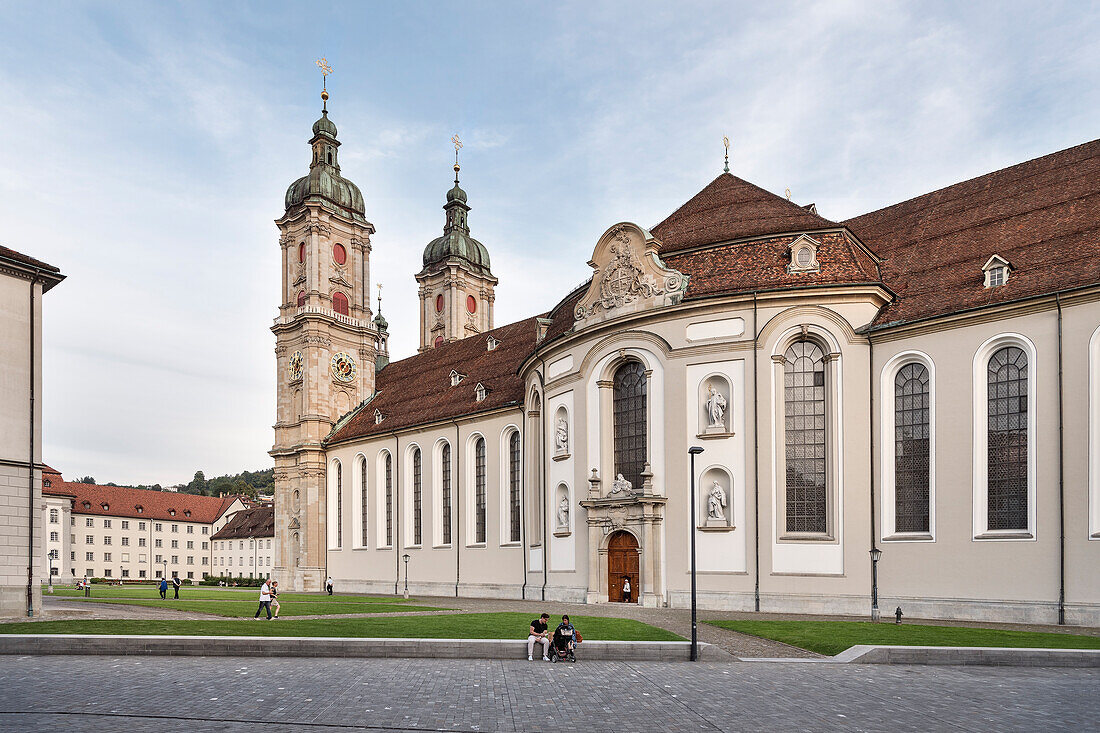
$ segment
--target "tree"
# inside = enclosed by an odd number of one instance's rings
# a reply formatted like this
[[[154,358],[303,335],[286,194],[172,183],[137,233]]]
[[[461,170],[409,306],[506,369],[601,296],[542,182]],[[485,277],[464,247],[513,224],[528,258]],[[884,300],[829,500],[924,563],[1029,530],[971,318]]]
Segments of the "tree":
[[[79,479],[78,483],[90,484],[95,485],[97,481],[91,476],[86,476]]]
[[[207,484],[203,470],[198,470],[195,473],[192,481],[187,486],[188,493],[203,495],[207,494],[206,493]]]

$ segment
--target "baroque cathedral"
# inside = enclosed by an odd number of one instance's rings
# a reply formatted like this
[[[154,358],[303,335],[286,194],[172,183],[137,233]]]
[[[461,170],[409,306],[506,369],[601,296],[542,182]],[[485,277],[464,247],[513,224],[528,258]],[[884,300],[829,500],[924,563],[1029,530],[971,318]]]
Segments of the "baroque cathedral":
[[[690,535],[697,539],[699,605],[716,609],[859,614],[900,605],[908,616],[1100,625],[1100,355],[1100,141],[1089,142],[840,222],[724,172],[656,226],[613,222],[593,246],[591,278],[547,312],[496,327],[490,250],[471,235],[469,198],[457,179],[446,195],[443,235],[426,245],[419,273],[419,351],[391,362],[387,321],[370,307],[371,225],[360,189],[340,172],[337,131],[326,106],[312,130],[310,172],[289,186],[281,219],[282,292],[275,324],[277,371],[275,576],[291,590],[319,590],[327,575],[349,592],[397,593],[406,581],[412,593],[683,607],[690,603]]]

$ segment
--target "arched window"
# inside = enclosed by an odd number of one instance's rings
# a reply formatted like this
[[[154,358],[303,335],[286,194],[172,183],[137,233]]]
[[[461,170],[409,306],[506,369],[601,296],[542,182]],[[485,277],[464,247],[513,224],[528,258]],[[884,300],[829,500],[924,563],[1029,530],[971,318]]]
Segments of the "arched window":
[[[987,368],[987,454],[988,530],[1027,530],[1029,517],[1028,496],[1028,356],[1022,349],[1016,346],[1006,346],[995,351],[990,357]]]
[[[393,501],[392,478],[392,455],[386,452],[385,459],[385,500],[386,542],[387,546],[392,546],[393,534]]]
[[[329,509],[329,519],[330,523],[329,532],[330,547],[337,548],[342,547],[342,464],[337,460],[332,463],[332,474],[330,478]]]
[[[299,291],[296,298],[297,306],[300,307],[304,305],[306,301],[306,293],[303,291]]]
[[[922,363],[909,363],[897,371],[894,384],[894,491],[895,531],[900,533],[911,532],[926,533],[930,531],[930,409],[928,369]]]
[[[452,504],[451,489],[451,454],[450,445],[446,443],[442,446],[441,455],[441,492],[442,504],[441,509],[442,531],[442,544],[451,544],[451,508]]]
[[[361,535],[360,540],[362,547],[366,547],[368,543],[368,501],[367,478],[367,462],[365,457],[360,459],[360,531]]]
[[[521,538],[520,504],[521,476],[520,462],[521,456],[519,431],[513,431],[509,439],[509,499],[510,523],[509,542],[519,542]]]
[[[444,337],[441,335],[435,338],[433,343],[434,347],[439,347],[443,345],[444,341]]]
[[[642,480],[641,475],[647,460],[647,383],[644,366],[639,361],[628,361],[616,370],[613,381],[614,457],[616,473],[621,474],[636,490],[641,487]]]
[[[486,542],[486,443],[484,437],[478,437],[475,443],[475,543],[482,543]]]
[[[412,479],[413,545],[422,545],[422,456],[420,448],[415,447],[412,454]]]
[[[826,441],[826,405],[825,362],[823,350],[813,341],[801,340],[792,344],[785,353],[784,388],[785,420],[786,532],[827,533]]]
[[[304,242],[299,244],[298,251],[298,259],[299,263],[304,263],[305,259],[305,248],[306,246]]]
[[[335,292],[332,296],[332,305],[335,312],[342,315],[349,315],[349,304],[347,296],[340,292]]]

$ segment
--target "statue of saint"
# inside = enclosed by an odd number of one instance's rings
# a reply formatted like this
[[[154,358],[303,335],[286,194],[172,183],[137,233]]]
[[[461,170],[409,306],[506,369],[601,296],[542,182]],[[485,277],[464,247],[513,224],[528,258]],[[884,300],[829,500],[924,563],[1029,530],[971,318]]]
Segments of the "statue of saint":
[[[624,478],[620,472],[613,482],[609,495],[613,494],[622,493],[630,494],[632,490],[632,483]]]
[[[556,421],[555,442],[557,452],[564,453],[568,451],[568,424],[565,416],[559,416]]]
[[[724,414],[727,403],[723,395],[712,385],[708,385],[708,394],[705,404],[710,421],[709,428],[724,428]]]
[[[557,512],[558,526],[563,529],[569,529],[569,511],[570,507],[568,498],[563,496],[559,504]]]
[[[725,515],[724,508],[727,502],[724,490],[718,481],[714,481],[708,496],[708,518],[718,520],[725,520]]]

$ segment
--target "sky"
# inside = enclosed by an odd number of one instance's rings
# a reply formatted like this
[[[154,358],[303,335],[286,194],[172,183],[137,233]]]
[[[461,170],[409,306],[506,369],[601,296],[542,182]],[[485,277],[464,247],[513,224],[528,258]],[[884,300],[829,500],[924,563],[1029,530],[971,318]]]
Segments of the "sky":
[[[280,299],[278,219],[286,187],[308,170],[310,127],[320,112],[318,56],[329,59],[330,118],[339,126],[342,173],[360,186],[373,225],[372,278],[383,285],[393,359],[414,354],[418,332],[415,275],[424,246],[442,232],[444,195],[453,182],[451,135],[462,137],[462,186],[469,193],[471,233],[489,248],[495,276],[497,326],[547,310],[591,273],[586,263],[601,232],[620,220],[652,227],[721,173],[724,134],[732,139],[730,166],[734,174],[840,220],[1098,137],[1100,101],[1100,6],[1077,2],[684,2],[427,3],[9,2],[0,5],[0,243],[58,266],[68,278],[45,297],[44,460],[71,480],[84,475],[119,483],[180,484],[200,469],[210,476],[269,467],[275,408],[274,335],[269,331]]]

